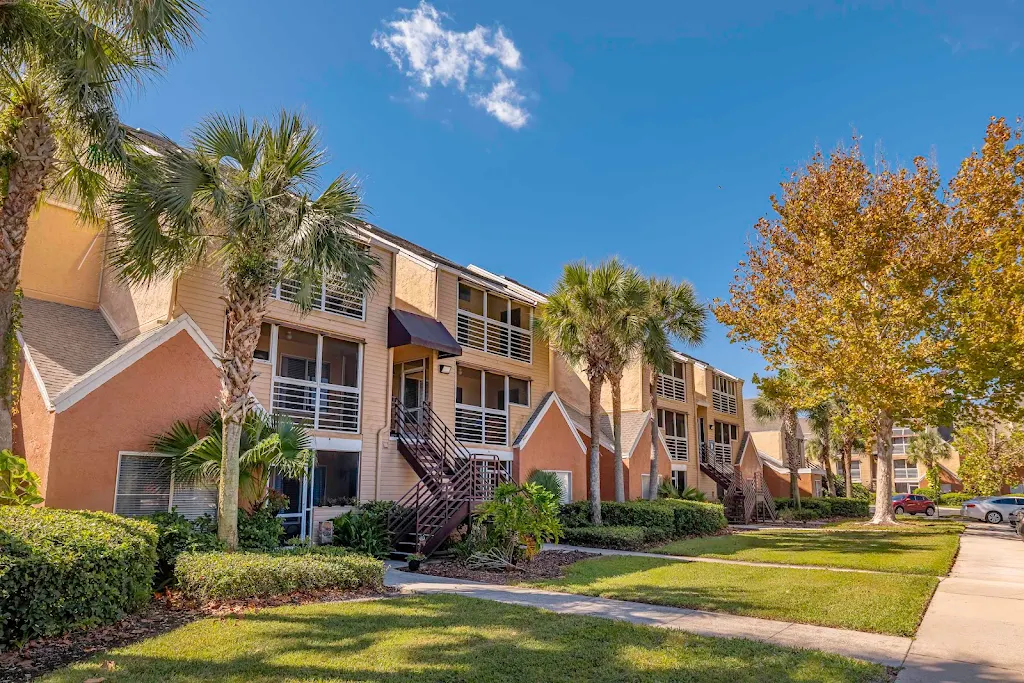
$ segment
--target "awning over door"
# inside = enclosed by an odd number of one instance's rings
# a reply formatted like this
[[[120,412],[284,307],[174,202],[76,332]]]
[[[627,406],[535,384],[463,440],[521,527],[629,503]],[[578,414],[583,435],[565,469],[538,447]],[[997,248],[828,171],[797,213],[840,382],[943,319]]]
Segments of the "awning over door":
[[[442,323],[432,318],[406,311],[396,310],[389,308],[388,319],[388,348],[392,348],[406,345],[418,345],[439,351],[439,358],[447,358],[462,355],[462,348]]]

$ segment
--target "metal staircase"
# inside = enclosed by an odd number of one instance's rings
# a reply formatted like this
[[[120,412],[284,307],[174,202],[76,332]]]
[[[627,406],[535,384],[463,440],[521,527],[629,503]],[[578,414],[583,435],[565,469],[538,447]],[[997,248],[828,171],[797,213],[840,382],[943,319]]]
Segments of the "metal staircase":
[[[393,433],[397,438],[398,449],[420,479],[399,501],[389,516],[388,527],[397,554],[431,554],[459,526],[467,521],[472,511],[478,504],[492,499],[496,485],[510,480],[497,456],[471,454],[426,403],[414,410],[407,409],[397,397],[393,402]]]
[[[700,445],[700,469],[726,491],[734,484],[734,468],[731,458],[724,453],[716,453],[714,442],[708,442]]]

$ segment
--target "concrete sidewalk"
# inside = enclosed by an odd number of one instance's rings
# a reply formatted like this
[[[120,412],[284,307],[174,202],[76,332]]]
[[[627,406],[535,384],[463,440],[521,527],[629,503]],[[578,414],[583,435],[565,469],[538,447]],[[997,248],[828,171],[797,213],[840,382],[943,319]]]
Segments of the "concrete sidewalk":
[[[505,603],[539,608],[558,613],[591,616],[624,621],[643,625],[680,630],[704,636],[748,639],[783,646],[824,651],[895,667],[901,666],[911,645],[911,639],[907,638],[755,618],[576,595],[515,586],[493,585],[396,571],[392,564],[385,574],[385,583],[409,593],[450,593]]]
[[[966,683],[994,681],[1024,683],[1024,544],[1007,526],[971,523],[962,537],[960,552],[949,576],[941,582],[926,612],[897,683]]]

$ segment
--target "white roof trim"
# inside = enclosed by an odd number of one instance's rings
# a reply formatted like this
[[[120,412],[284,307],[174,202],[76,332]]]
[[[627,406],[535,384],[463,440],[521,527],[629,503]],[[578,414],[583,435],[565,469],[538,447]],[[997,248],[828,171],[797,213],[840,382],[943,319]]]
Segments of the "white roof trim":
[[[493,273],[473,264],[469,264],[467,269],[480,275],[496,280],[502,284],[512,292],[526,298],[536,304],[543,303],[547,301],[546,297],[500,275]]]
[[[322,450],[346,452],[361,452],[363,448],[363,444],[362,439],[356,438],[349,438],[314,436],[313,438],[315,450]]]
[[[631,458],[643,435],[651,425],[651,411],[649,410],[644,412],[644,426],[638,431],[633,443],[629,450],[626,451],[625,458]],[[668,451],[667,446],[660,429],[657,429],[658,439],[665,448],[667,454]]]
[[[148,333],[144,339],[119,351],[89,371],[59,393],[52,401],[56,412],[63,412],[130,366],[147,355],[152,350],[170,339],[182,331],[186,331],[189,335],[213,362],[217,363],[217,354],[214,346],[188,315],[184,315]]]
[[[429,259],[407,249],[399,247],[398,250],[398,254],[430,270],[436,270],[438,265],[435,261]]]
[[[500,280],[489,280],[498,277],[483,273],[477,268],[468,273],[464,270],[457,269],[442,263],[438,263],[437,268],[446,272],[452,273],[464,280],[487,290],[527,304],[531,306],[535,306],[547,300],[543,298],[538,298],[537,294],[523,290],[519,287],[513,288],[510,283],[506,284]]]
[[[586,447],[579,434],[576,423],[572,421],[556,392],[551,392],[548,398],[541,407],[536,417],[531,423],[527,431],[519,436],[514,443],[514,447],[523,448],[535,431],[538,425],[543,419],[551,405],[553,404],[557,407],[583,453],[587,452]]]
[[[389,251],[396,252],[404,251],[399,246],[381,237],[373,232],[362,227],[358,227],[355,231],[358,235],[365,239],[370,243],[383,248]]]
[[[24,339],[20,331],[16,331],[16,338],[24,355],[26,364],[30,371],[40,393],[45,406],[51,411],[55,410],[53,405],[45,385],[31,355],[29,348]]]

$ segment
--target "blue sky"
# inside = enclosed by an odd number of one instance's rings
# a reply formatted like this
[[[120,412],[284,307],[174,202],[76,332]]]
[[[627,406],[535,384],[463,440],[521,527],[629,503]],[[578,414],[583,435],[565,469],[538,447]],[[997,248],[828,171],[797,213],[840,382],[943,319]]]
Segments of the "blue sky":
[[[474,263],[546,291],[556,280],[564,262],[617,255],[645,271],[691,281],[704,299],[724,297],[756,220],[769,210],[768,198],[790,169],[809,157],[817,144],[828,150],[857,131],[867,151],[882,147],[890,160],[907,161],[917,154],[934,155],[947,176],[980,141],[989,116],[1024,115],[1024,3],[1011,0],[871,2],[634,2],[522,0],[504,3],[458,0],[421,5],[409,0],[307,0],[300,2],[209,0],[203,38],[168,73],[124,106],[123,120],[181,140],[200,117],[217,110],[269,116],[281,108],[301,109],[320,126],[332,159],[330,173],[350,172],[360,177],[376,223],[462,263]],[[705,345],[685,350],[745,379],[764,368],[762,359],[727,340],[724,329],[712,321]],[[441,60],[419,59],[440,45]]]

